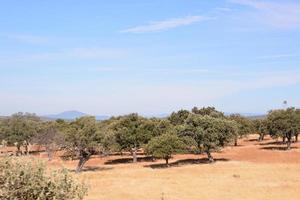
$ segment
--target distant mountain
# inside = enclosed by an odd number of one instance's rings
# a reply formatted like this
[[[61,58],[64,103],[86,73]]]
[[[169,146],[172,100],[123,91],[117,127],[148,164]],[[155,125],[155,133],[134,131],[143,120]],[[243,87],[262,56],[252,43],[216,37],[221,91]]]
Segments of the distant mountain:
[[[57,114],[47,115],[43,116],[44,118],[53,119],[55,120],[56,119],[75,120],[73,119],[79,118],[84,116],[88,116],[90,115],[82,112],[76,111],[67,111]],[[99,116],[95,116],[97,120],[104,120],[110,118],[109,116],[101,115]],[[93,116],[92,114],[91,116]]]
[[[67,111],[57,114],[47,115],[43,117],[54,119],[66,119],[70,120],[85,116],[87,116],[87,114],[77,111]]]

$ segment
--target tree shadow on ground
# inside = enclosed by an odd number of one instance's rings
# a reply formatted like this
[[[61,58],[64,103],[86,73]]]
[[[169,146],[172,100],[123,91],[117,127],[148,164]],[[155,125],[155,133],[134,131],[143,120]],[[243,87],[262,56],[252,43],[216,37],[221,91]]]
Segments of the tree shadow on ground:
[[[87,166],[85,167],[80,171],[83,172],[89,172],[104,171],[111,170],[114,168],[112,167],[103,167],[91,166]],[[72,169],[73,170],[68,170],[71,172],[76,172],[76,170]]]
[[[286,146],[272,146],[268,147],[263,147],[259,149],[268,150],[273,150],[284,151],[288,151]],[[291,149],[298,149],[298,147],[291,147]]]
[[[257,139],[248,139],[244,141],[251,142],[255,142],[259,140]]]
[[[263,146],[270,145],[284,145],[287,143],[280,141],[271,141],[273,142],[262,143],[258,144]]]
[[[118,158],[120,159],[115,159],[106,161],[104,164],[108,165],[121,164],[128,164],[133,162],[133,158]],[[145,157],[139,157],[137,158],[137,162],[153,162],[153,158],[151,156],[147,156]]]
[[[179,167],[187,165],[201,164],[212,164],[218,162],[225,162],[229,161],[229,159],[223,158],[213,159],[216,161],[212,163],[208,162],[210,161],[206,158],[202,158],[200,159],[186,159],[178,160],[169,164],[168,166],[164,163],[155,164],[145,165],[143,166],[145,167],[149,167],[153,169],[160,169],[172,167]]]

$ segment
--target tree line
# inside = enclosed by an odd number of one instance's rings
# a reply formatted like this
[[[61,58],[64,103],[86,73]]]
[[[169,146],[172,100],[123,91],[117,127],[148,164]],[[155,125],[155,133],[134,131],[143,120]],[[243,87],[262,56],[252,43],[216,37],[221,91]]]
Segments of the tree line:
[[[16,154],[21,155],[21,147],[23,146],[25,150],[25,154],[29,154],[28,146],[33,143],[44,146],[50,161],[54,151],[62,150],[67,158],[79,159],[76,169],[77,173],[81,171],[84,165],[93,155],[97,154],[108,155],[114,152],[130,152],[132,156],[132,162],[137,162],[137,153],[140,149],[144,153],[155,158],[165,159],[167,166],[170,159],[174,153],[185,153],[206,154],[209,162],[215,162],[211,152],[220,150],[229,144],[238,145],[238,139],[253,133],[259,133],[259,140],[263,140],[267,133],[274,138],[282,138],[287,145],[287,149],[291,149],[291,144],[293,140],[297,141],[300,130],[300,110],[292,108],[270,111],[265,119],[258,119],[254,120],[235,114],[228,116],[212,107],[206,107],[200,108],[194,107],[191,111],[187,110],[180,110],[165,118],[145,118],[135,113],[127,115],[115,117],[102,121],[96,121],[95,117],[91,116],[82,117],[72,121],[67,121],[60,119],[53,121],[46,121],[33,114],[25,113],[17,113],[0,121],[0,141],[2,141],[2,146],[7,145],[15,145],[17,149]]]

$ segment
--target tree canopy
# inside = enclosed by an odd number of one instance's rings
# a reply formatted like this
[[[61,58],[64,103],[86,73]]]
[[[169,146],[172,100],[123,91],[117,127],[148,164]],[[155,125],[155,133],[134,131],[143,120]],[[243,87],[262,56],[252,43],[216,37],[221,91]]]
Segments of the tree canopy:
[[[196,107],[192,108],[192,113],[204,116],[207,115],[212,116],[210,117],[220,118],[225,117],[224,113],[219,111],[214,108],[216,107],[204,107],[200,109]]]
[[[95,148],[98,146],[101,141],[100,139],[101,139],[97,131],[96,125],[96,121],[95,117],[81,117],[70,123],[69,128],[66,132],[66,139],[67,145],[79,155],[79,161],[78,165],[76,169],[77,172],[80,172],[84,165],[95,152]]]
[[[146,153],[155,157],[165,159],[167,165],[169,164],[169,160],[174,153],[178,153],[184,150],[185,146],[183,142],[179,139],[177,135],[168,133],[153,138],[150,140],[145,149]]]
[[[131,114],[129,115],[123,116],[118,119],[113,128],[115,133],[115,137],[116,141],[122,150],[128,150],[132,152],[133,158],[133,162],[137,162],[137,150],[147,143],[153,136],[157,135],[157,127],[155,121],[145,119],[145,118],[141,117],[136,114]]]
[[[238,130],[235,139],[235,146],[239,145],[238,144],[238,138],[241,138],[246,136],[250,134],[254,131],[254,126],[253,122],[245,117],[244,117],[239,114],[233,114],[229,116],[229,120],[230,119],[236,122]]]
[[[9,144],[16,144],[16,145],[18,149],[18,153],[20,153],[20,149],[21,145],[25,146],[26,149],[26,153],[28,153],[28,149],[27,147],[30,141],[30,139],[38,133],[40,128],[40,119],[35,114],[25,113],[17,113],[15,114],[14,114],[10,117],[3,120],[2,130],[4,134],[4,138],[5,137]]]
[[[182,128],[179,134],[182,136],[186,136],[192,138],[195,142],[200,151],[206,153],[210,162],[213,162],[214,160],[211,154],[212,151],[218,150],[226,145],[232,141],[236,134],[237,130],[237,124],[233,121],[223,118],[218,118],[212,117],[208,115],[203,116],[195,114],[192,114],[187,118],[185,127]]]
[[[300,131],[300,109],[290,108],[287,109],[277,110],[270,111],[267,118],[269,124],[268,129],[269,132],[271,136],[276,138],[278,137],[282,137],[287,139],[287,149],[291,148],[292,137],[296,137],[297,138]]]

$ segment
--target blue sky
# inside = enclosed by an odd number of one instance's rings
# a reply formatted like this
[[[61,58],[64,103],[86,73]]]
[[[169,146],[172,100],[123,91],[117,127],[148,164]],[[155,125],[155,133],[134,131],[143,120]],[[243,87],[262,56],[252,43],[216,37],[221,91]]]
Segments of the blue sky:
[[[272,0],[220,0],[210,1],[188,0],[139,0],[109,1],[95,0],[25,1],[12,0],[0,2],[0,115],[8,115],[18,111],[25,111],[40,114],[56,113],[67,110],[78,110],[92,114],[118,115],[133,112],[149,115],[166,113],[183,108],[189,109],[195,106],[214,106],[225,112],[237,112],[262,113],[275,108],[280,108],[283,101],[287,100],[290,106],[300,107],[300,1]]]

